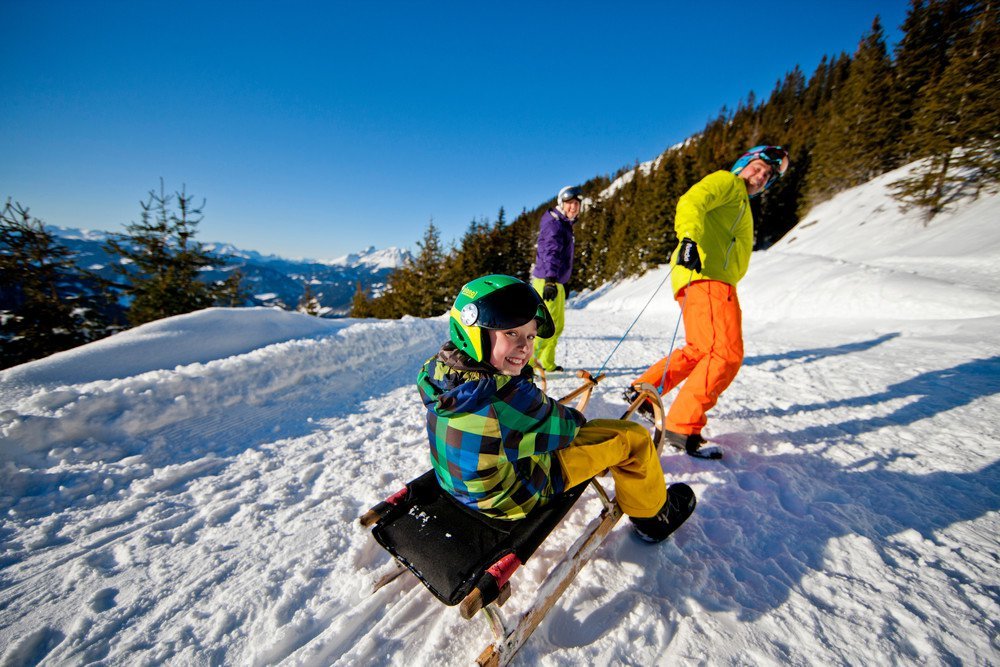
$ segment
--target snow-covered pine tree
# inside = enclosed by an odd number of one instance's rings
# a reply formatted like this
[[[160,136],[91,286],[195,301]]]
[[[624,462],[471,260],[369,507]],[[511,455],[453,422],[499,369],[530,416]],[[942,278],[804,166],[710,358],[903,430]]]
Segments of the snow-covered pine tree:
[[[297,305],[296,310],[298,312],[319,317],[322,311],[322,306],[317,296],[313,293],[309,282],[304,282],[303,293]]]

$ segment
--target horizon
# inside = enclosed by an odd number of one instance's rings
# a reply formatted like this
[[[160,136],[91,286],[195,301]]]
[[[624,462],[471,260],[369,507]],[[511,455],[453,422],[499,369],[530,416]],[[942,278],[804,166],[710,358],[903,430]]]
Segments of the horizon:
[[[0,147],[11,158],[0,165],[1,196],[19,201],[47,225],[117,233],[139,217],[139,203],[162,179],[168,193],[183,188],[199,202],[206,200],[198,240],[289,258],[331,260],[372,247],[411,250],[432,219],[445,244],[459,239],[472,220],[494,219],[502,206],[508,220],[553,198],[559,188],[650,160],[696,133],[723,108],[733,109],[753,91],[759,101],[796,65],[809,77],[823,56],[852,53],[878,13],[891,54],[909,3],[903,1],[873,4],[856,2],[810,7],[776,2],[744,12],[740,3],[723,3],[721,12],[746,13],[745,20],[716,25],[720,9],[645,7],[640,11],[598,12],[598,4],[532,8],[530,13],[451,5],[420,9],[402,3],[379,7],[304,5],[298,13],[259,4],[197,6],[192,3],[144,4],[6,3],[0,15],[12,30],[0,49],[13,92],[0,115],[6,129]]]

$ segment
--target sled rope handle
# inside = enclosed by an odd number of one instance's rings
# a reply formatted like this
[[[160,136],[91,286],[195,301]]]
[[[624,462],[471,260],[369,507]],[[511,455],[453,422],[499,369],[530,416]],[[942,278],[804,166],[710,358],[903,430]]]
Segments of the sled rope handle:
[[[595,377],[585,370],[579,370],[576,375],[585,381],[582,385],[568,394],[558,399],[557,402],[563,404],[568,404],[579,396],[580,398],[576,408],[579,412],[584,412],[587,404],[591,397],[593,390],[602,379],[606,376],[601,374]]]

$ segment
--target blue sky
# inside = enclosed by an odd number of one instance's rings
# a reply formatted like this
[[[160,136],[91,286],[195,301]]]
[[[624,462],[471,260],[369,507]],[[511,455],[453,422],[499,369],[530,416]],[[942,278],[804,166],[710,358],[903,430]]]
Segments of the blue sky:
[[[433,218],[446,243],[459,238],[473,218],[494,218],[501,205],[512,216],[553,197],[559,188],[651,158],[702,128],[724,105],[732,108],[751,91],[765,99],[777,81],[797,63],[809,77],[822,56],[852,51],[879,13],[892,48],[908,2],[760,2],[506,3],[501,10],[496,3],[201,2],[0,0],[0,64],[5,85],[0,114],[0,196],[20,201],[47,224],[114,231],[139,218],[140,202],[163,178],[168,191],[182,188],[206,203],[198,238],[291,257],[331,258],[368,247],[413,247]]]

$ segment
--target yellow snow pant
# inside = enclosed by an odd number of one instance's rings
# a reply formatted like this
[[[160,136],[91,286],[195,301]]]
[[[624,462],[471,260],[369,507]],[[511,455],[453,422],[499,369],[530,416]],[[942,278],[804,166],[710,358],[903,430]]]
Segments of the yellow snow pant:
[[[666,488],[660,460],[648,431],[639,424],[622,420],[600,419],[589,421],[581,428],[570,446],[555,451],[561,466],[567,490],[609,469],[614,481],[616,501],[627,515],[643,518],[654,516],[666,502]]]
[[[556,367],[556,348],[559,337],[563,331],[565,319],[565,286],[556,282],[558,292],[556,298],[545,302],[555,325],[555,330],[552,337],[545,339],[536,336],[534,344],[534,357],[543,370],[550,371]],[[543,291],[545,283],[545,278],[532,278],[532,286],[540,296]]]
[[[661,389],[661,395],[684,382],[668,412],[665,425],[668,430],[683,434],[700,433],[707,421],[706,412],[715,405],[720,395],[730,384],[740,369],[744,356],[740,308],[735,287],[721,281],[704,280],[693,282],[674,297],[682,307],[686,344],[650,367],[633,384],[645,382]],[[663,383],[665,365],[667,369],[665,383]]]

